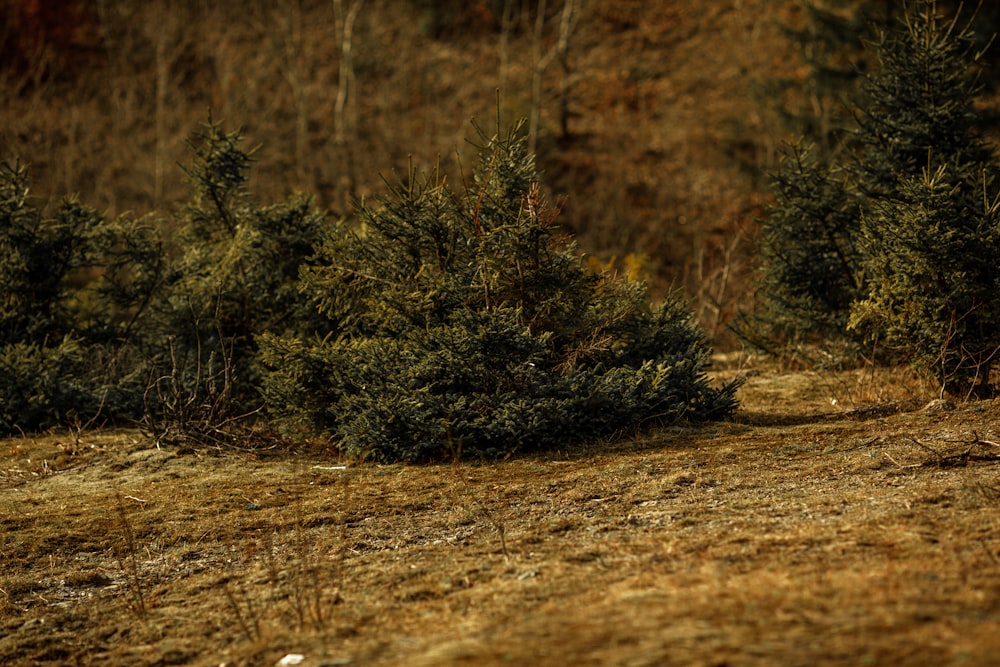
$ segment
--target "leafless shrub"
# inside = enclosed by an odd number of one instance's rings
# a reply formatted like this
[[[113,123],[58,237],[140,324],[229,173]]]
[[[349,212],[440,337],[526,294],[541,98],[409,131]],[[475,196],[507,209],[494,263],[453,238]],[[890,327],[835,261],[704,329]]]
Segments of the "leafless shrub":
[[[237,411],[233,398],[234,372],[232,345],[228,346],[220,331],[218,349],[210,352],[206,358],[203,354],[201,339],[198,334],[192,370],[179,359],[175,337],[168,338],[170,365],[169,373],[158,376],[151,376],[144,397],[144,414],[139,427],[155,442],[158,448],[163,444],[185,442],[218,446],[232,446],[241,441],[240,434],[253,416],[262,410],[262,405],[248,412]]]
[[[261,636],[261,616],[260,611],[242,585],[237,582],[235,591],[229,580],[224,580],[222,585],[224,594],[229,608],[247,639],[252,642],[259,640]]]

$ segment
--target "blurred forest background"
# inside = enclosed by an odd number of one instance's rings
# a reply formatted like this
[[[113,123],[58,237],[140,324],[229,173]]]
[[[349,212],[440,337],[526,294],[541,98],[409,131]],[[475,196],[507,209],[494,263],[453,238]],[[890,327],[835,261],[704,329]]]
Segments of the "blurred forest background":
[[[31,167],[33,193],[41,202],[73,193],[108,214],[170,212],[191,193],[179,164],[187,160],[187,140],[210,116],[231,128],[244,127],[250,144],[259,145],[250,185],[257,200],[269,203],[303,191],[336,216],[352,217],[352,202],[386,190],[381,178],[406,173],[410,159],[420,170],[469,171],[473,117],[490,130],[496,122],[498,89],[504,123],[525,117],[549,195],[565,198],[561,223],[593,261],[648,279],[660,294],[672,285],[681,287],[717,347],[733,343],[724,326],[754,298],[753,264],[759,219],[768,201],[767,176],[783,143],[804,130],[796,120],[808,116],[822,127],[850,117],[851,82],[866,68],[862,45],[874,26],[900,12],[897,2],[758,0],[283,0],[256,2],[187,0],[0,0],[0,159],[19,158]],[[1000,8],[986,2],[975,21],[985,44],[998,22]],[[984,77],[984,107],[992,106],[995,72]]]

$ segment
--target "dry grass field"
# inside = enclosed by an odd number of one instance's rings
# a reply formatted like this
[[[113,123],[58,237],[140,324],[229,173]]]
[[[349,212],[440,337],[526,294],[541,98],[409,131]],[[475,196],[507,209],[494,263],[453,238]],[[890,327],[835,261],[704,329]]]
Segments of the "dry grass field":
[[[680,425],[555,453],[486,464],[380,466],[339,460],[321,447],[296,453],[218,451],[198,448],[157,449],[133,432],[58,434],[4,441],[0,456],[0,663],[7,665],[713,665],[996,665],[1000,660],[1000,402],[925,407],[933,395],[893,374],[758,372],[741,391],[743,407],[734,421],[695,427]]]
[[[158,447],[136,431],[56,432],[0,441],[0,665],[409,666],[722,665],[999,665],[1000,654],[1000,400],[941,404],[930,389],[900,371],[800,372],[734,362],[717,370],[724,377],[750,371],[734,420],[704,425],[675,424],[540,455],[429,466],[377,465],[343,459],[322,441],[298,449]],[[337,215],[350,215],[346,200],[383,191],[379,174],[405,169],[412,154],[423,169],[464,149],[473,115],[489,125],[499,86],[507,117],[540,111],[539,162],[554,197],[569,195],[561,222],[600,263],[634,267],[658,286],[680,285],[712,340],[736,346],[725,326],[753,295],[758,218],[768,200],[761,177],[788,133],[772,100],[759,100],[761,85],[780,78],[801,82],[807,73],[779,26],[802,24],[802,5],[792,0],[714,0],[697,3],[632,0],[587,3],[572,38],[569,68],[548,67],[538,102],[531,89],[541,50],[556,42],[557,2],[544,25],[529,20],[511,35],[470,15],[451,34],[427,35],[428,2],[367,1],[356,31],[356,94],[341,98],[336,2],[210,3],[74,3],[88,22],[57,5],[24,44],[68,25],[94,56],[76,76],[46,78],[43,67],[0,75],[0,159],[19,155],[32,166],[40,201],[73,192],[102,211],[169,211],[187,200],[185,141],[210,108],[261,148],[252,186],[263,202],[306,191]],[[569,90],[570,133],[559,134],[559,90]],[[333,122],[339,98],[348,100],[346,125]],[[47,3],[7,2],[26,11]]]

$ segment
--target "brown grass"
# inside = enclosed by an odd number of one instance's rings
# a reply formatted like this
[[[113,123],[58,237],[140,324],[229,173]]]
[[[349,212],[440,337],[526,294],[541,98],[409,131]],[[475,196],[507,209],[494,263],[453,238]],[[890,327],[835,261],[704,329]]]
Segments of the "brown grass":
[[[303,665],[388,664],[656,665],[995,664],[1000,656],[999,403],[978,401],[940,412],[919,407],[933,396],[893,375],[780,374],[763,369],[743,389],[744,408],[733,422],[656,430],[635,438],[595,443],[569,451],[487,465],[395,466],[356,465],[306,453],[265,458],[207,449],[156,449],[131,432],[93,434],[71,448],[58,435],[8,440],[0,453],[0,664],[271,665],[290,652],[305,655]],[[863,381],[881,392],[880,404],[845,403],[844,395],[863,395]]]

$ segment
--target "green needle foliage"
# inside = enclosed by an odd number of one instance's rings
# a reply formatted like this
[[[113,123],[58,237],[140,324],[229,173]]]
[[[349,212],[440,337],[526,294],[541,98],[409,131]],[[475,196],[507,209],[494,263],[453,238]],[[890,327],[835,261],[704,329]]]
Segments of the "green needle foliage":
[[[903,22],[896,31],[883,34],[876,46],[880,65],[877,74],[868,78],[866,89],[867,102],[857,116],[858,126],[857,139],[865,150],[854,169],[859,189],[872,201],[893,197],[903,181],[920,175],[930,162],[932,173],[939,164],[986,165],[992,161],[992,151],[978,135],[985,119],[974,105],[981,88],[975,72],[981,54],[975,51],[975,34],[959,24],[960,16],[947,20],[940,17],[936,0],[917,0],[910,3]]]
[[[674,296],[661,308],[651,308],[644,285],[586,271],[579,255],[557,236],[556,212],[540,197],[533,159],[518,126],[505,135],[488,137],[480,130],[481,146],[471,182],[456,193],[440,175],[419,179],[413,170],[375,206],[361,205],[359,229],[335,228],[319,251],[316,265],[303,272],[303,290],[314,296],[330,323],[326,339],[266,337],[262,341],[265,358],[273,370],[265,383],[272,408],[287,426],[336,433],[346,453],[383,461],[423,461],[464,456],[497,457],[519,451],[559,447],[647,422],[726,417],[735,407],[735,383],[714,390],[705,377],[708,351],[702,336]]]
[[[142,398],[149,372],[149,342],[157,338],[150,327],[152,308],[165,283],[166,261],[158,232],[147,222],[124,217],[111,221],[71,197],[58,203],[49,215],[30,200],[27,168],[9,162],[0,167],[0,434],[60,425],[101,422],[113,418],[136,418],[141,412]]]
[[[857,196],[850,191],[849,175],[836,166],[823,166],[808,145],[791,145],[784,154],[781,168],[772,178],[775,199],[761,240],[762,260],[767,269],[762,278],[762,289],[772,313],[774,330],[791,336],[798,331],[808,331],[825,336],[845,331],[851,305],[859,296],[859,253],[856,246],[860,223]]]
[[[169,245],[152,218],[107,220],[70,199],[48,217],[28,202],[26,171],[11,165],[0,174],[0,433],[81,422],[99,414],[137,421],[161,443],[188,439],[216,445],[234,441],[232,430],[268,400],[271,416],[292,432],[333,434],[348,454],[385,461],[424,461],[465,456],[496,457],[532,449],[559,447],[650,422],[723,418],[734,410],[736,383],[713,389],[705,377],[709,348],[676,296],[653,308],[644,285],[586,269],[578,252],[558,234],[557,213],[539,194],[538,176],[519,126],[504,136],[481,136],[480,156],[467,184],[454,191],[439,174],[421,179],[413,170],[375,206],[360,205],[358,228],[328,223],[302,195],[272,207],[256,204],[246,187],[253,154],[242,147],[242,136],[210,121],[191,141],[193,198],[169,224],[178,232]]]
[[[266,207],[256,203],[247,188],[253,152],[244,148],[242,132],[228,132],[211,119],[191,141],[192,162],[185,170],[193,187],[191,202],[182,208],[174,225],[178,230],[178,246],[167,266],[167,278],[152,303],[152,316],[139,331],[137,344],[150,360],[151,372],[144,397],[143,422],[159,441],[190,439],[225,444],[233,427],[264,407],[260,389],[262,377],[257,338],[266,334],[304,333],[322,322],[309,298],[297,289],[299,271],[321,239],[324,220],[306,196],[297,195],[282,203]]]
[[[926,0],[912,4],[903,29],[880,42],[881,69],[868,85],[871,104],[859,117],[859,137],[868,150],[858,168],[858,181],[866,202],[859,240],[868,290],[852,309],[851,328],[936,376],[945,390],[957,394],[986,391],[991,360],[1000,346],[1000,271],[994,259],[1000,255],[1000,231],[995,200],[997,167],[991,150],[979,136],[983,117],[974,105],[981,86],[972,70],[978,59],[973,32],[959,24],[960,17],[943,20],[934,1]]]
[[[268,333],[291,333],[310,328],[310,322],[320,322],[313,305],[297,288],[300,268],[321,240],[325,218],[314,210],[310,198],[297,194],[287,202],[263,207],[253,200],[247,189],[253,151],[244,150],[242,131],[226,132],[219,123],[209,121],[190,143],[193,161],[185,170],[194,189],[191,202],[180,211],[180,252],[171,266],[172,279],[161,297],[161,324],[189,358],[184,362],[193,368],[213,358],[232,367],[232,388],[238,395],[238,403],[259,402],[260,370],[257,363],[256,337]]]
[[[83,287],[87,282],[83,273],[93,263],[92,238],[103,222],[100,216],[71,199],[62,202],[51,217],[30,202],[27,169],[19,164],[4,163],[0,168],[0,433],[35,429],[66,418],[71,413],[97,411],[103,377],[85,364],[86,358],[82,349],[87,337],[100,328],[93,320]]]
[[[194,186],[192,201],[168,224],[179,231],[172,248],[163,240],[161,220],[124,216],[110,221],[72,199],[63,200],[49,216],[30,202],[27,170],[17,164],[0,167],[0,433],[114,418],[157,423],[161,441],[169,423],[171,432],[205,435],[262,405],[256,337],[266,333],[300,333],[324,322],[309,299],[297,289],[300,267],[318,244],[324,222],[306,197],[298,196],[275,206],[259,206],[245,189],[252,155],[241,147],[241,133],[228,133],[211,120],[191,143],[193,161],[187,172]]]
[[[0,168],[0,276],[0,334],[4,343],[26,342],[49,338],[60,338],[69,333],[72,326],[69,298],[70,282],[76,272],[89,262],[88,238],[101,221],[96,214],[72,200],[65,200],[50,218],[30,202],[27,169],[21,165],[5,163]]]
[[[852,154],[827,168],[798,147],[791,150],[775,178],[776,203],[764,226],[764,263],[763,299],[772,334],[791,331],[820,340],[838,337],[866,345],[883,359],[905,359],[939,379],[943,390],[956,394],[987,393],[992,359],[1000,348],[1000,272],[994,259],[1000,255],[1000,232],[996,202],[997,166],[992,150],[981,137],[984,116],[975,106],[980,87],[974,70],[981,56],[975,49],[975,34],[956,17],[944,19],[935,0],[910,1],[897,31],[884,34],[877,43],[880,69],[867,80],[864,105],[858,110]]]
[[[863,221],[862,231],[869,285],[866,297],[853,306],[851,326],[865,332],[871,338],[879,337],[885,346],[933,373],[944,390],[955,395],[990,394],[989,371],[1000,344],[1000,271],[1000,206],[994,180],[982,169],[943,164],[933,172],[929,168],[919,177],[910,177],[899,184],[895,198],[878,201]]]

